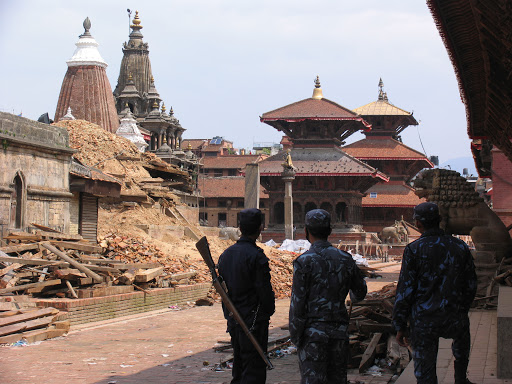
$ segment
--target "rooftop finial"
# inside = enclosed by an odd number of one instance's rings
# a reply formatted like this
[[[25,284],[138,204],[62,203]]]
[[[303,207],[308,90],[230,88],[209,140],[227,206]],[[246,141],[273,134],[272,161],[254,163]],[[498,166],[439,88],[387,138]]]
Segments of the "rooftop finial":
[[[154,83],[154,78],[152,75],[150,81],[153,85]]]
[[[379,88],[378,100],[384,100],[384,95],[383,88],[384,84],[383,83],[382,78],[380,78],[378,86]],[[387,98],[386,99],[387,101]]]
[[[315,87],[314,89],[312,98],[315,99],[322,99],[323,97],[322,89],[321,86],[319,78],[319,76],[317,76],[315,80]]]
[[[159,103],[155,100],[152,107],[157,110],[159,109]]]
[[[171,106],[170,112],[169,115],[172,116],[174,115],[173,107]]]
[[[162,113],[165,113],[166,112],[166,108],[164,103],[162,103],[162,105],[161,109]]]
[[[91,26],[91,22],[89,18],[87,16],[83,23],[84,31],[84,33],[80,36],[91,36],[90,31]]]
[[[138,10],[136,10],[134,18],[132,22],[131,28],[134,28],[139,29],[143,28],[141,24],[141,22],[139,18]]]

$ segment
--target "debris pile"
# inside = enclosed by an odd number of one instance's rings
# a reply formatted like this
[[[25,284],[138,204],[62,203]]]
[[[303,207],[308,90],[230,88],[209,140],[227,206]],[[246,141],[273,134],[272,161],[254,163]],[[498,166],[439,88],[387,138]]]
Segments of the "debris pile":
[[[68,130],[70,146],[78,151],[73,155],[76,160],[89,167],[96,168],[117,178],[122,182],[121,197],[123,201],[134,201],[151,202],[155,198],[164,198],[177,201],[176,197],[171,190],[176,189],[187,192],[192,192],[193,188],[192,180],[188,173],[174,165],[165,162],[152,153],[141,153],[134,144],[125,138],[106,131],[98,125],[82,120],[62,120],[54,124]]]
[[[31,343],[65,335],[69,331],[70,323],[67,319],[59,321],[59,312],[57,309],[50,307],[42,309],[31,308],[27,309],[17,309],[13,304],[9,310],[9,305],[15,303],[4,302],[2,309],[6,310],[0,310],[0,344],[26,345],[27,343]]]

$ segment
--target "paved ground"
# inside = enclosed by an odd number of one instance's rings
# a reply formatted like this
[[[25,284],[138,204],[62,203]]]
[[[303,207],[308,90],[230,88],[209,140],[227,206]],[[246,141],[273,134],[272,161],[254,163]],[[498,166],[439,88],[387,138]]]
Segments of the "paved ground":
[[[211,307],[195,307],[179,311],[165,310],[101,323],[87,324],[73,330],[68,336],[24,347],[0,347],[0,383],[32,384],[47,383],[127,384],[156,383],[190,384],[194,383],[211,384],[230,383],[231,370],[217,371],[211,370],[214,364],[225,358],[227,354],[213,352],[212,347],[219,341],[228,339],[220,305]],[[472,350],[468,377],[478,384],[499,384],[512,382],[496,379],[496,311],[471,312]],[[272,384],[295,384],[300,382],[296,355],[287,355],[272,361],[276,369],[269,372],[267,383]],[[438,375],[440,384],[453,383],[453,363],[449,340],[442,340],[438,360]],[[281,329],[287,322],[289,300],[279,300],[271,325],[271,339],[286,335],[288,332]],[[399,264],[389,263],[382,272],[383,278],[369,280],[369,290],[373,291],[398,278]],[[378,377],[354,373],[349,374],[349,379],[367,384],[388,383],[394,382],[389,373]],[[415,382],[411,363],[395,384],[409,384]]]
[[[164,310],[114,321],[91,324],[72,330],[68,336],[24,347],[0,347],[0,383],[56,383],[114,383],[118,384],[153,383],[229,383],[231,370],[216,372],[210,368],[228,355],[213,352],[212,348],[218,341],[230,339],[225,332],[225,324],[219,304],[212,307],[195,307],[179,311]],[[273,361],[276,368],[269,372],[268,383],[298,383],[300,379],[296,355],[287,355]],[[287,325],[289,300],[278,300],[276,313],[271,320],[271,339],[289,334],[280,327]],[[382,279],[370,279],[369,290],[377,290],[386,284],[397,279],[400,265],[396,263],[388,263]],[[364,383],[387,383],[392,375],[381,377],[365,376]],[[358,375],[350,375],[355,380]]]

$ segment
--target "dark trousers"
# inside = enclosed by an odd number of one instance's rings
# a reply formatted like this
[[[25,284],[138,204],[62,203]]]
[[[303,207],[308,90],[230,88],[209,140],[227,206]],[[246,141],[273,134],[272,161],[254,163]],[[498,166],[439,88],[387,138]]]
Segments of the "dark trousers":
[[[339,339],[328,339],[325,341],[318,341],[310,342],[304,340],[298,349],[299,365],[301,376],[301,384],[347,384],[347,362],[348,358],[347,341]]]
[[[241,327],[237,325],[229,331],[234,352],[234,355],[231,384],[264,384],[266,380],[267,366],[249,339],[245,334]],[[256,323],[252,332],[251,332],[265,353],[267,350],[269,321],[264,321]]]
[[[439,343],[439,338],[453,339],[452,346],[452,352],[455,359],[455,375],[456,383],[464,382],[466,378],[466,373],[469,361],[470,349],[470,338],[469,319],[467,314],[463,314],[456,318],[439,325],[439,324],[434,325],[425,323],[417,322],[411,330],[411,338],[413,351],[414,367],[414,371],[418,384],[437,384],[436,366]]]

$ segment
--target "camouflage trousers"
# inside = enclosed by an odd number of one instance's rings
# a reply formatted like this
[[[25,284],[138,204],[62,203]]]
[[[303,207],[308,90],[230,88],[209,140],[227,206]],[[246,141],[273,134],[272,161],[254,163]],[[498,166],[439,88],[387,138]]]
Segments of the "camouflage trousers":
[[[435,324],[424,322],[416,322],[411,329],[411,344],[413,350],[414,368],[414,373],[418,384],[437,384],[436,366],[439,343],[439,338],[453,339],[452,344],[452,352],[455,359],[455,376],[465,380],[469,360],[470,350],[470,338],[469,319],[467,313],[459,315],[456,319],[451,319],[441,324]]]
[[[348,358],[347,341],[340,339],[328,339],[324,341],[311,341],[303,340],[298,350],[299,365],[301,376],[301,384],[347,384],[347,362]]]

